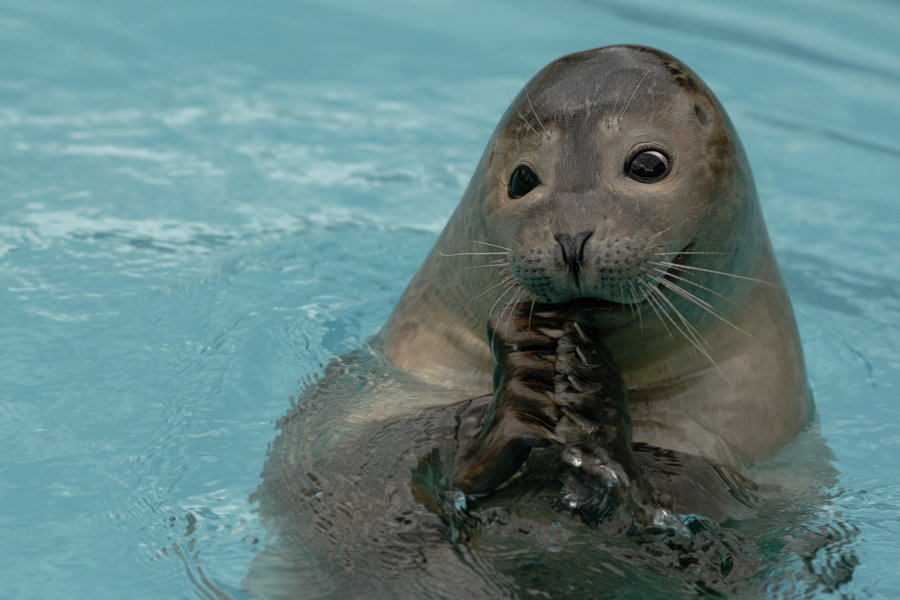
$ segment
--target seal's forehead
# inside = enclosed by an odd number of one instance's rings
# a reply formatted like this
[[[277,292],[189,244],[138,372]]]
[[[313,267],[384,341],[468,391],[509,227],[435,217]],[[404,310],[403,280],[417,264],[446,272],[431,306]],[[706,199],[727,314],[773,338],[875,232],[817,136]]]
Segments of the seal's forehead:
[[[684,93],[691,96],[700,95],[707,97],[711,95],[703,83],[688,67],[672,56],[658,50],[641,46],[622,46],[604,47],[568,55],[551,63],[536,75],[527,86],[530,98],[539,112],[546,114],[568,113],[578,111],[585,107],[617,102],[622,106],[631,94],[639,90],[642,95],[657,93]]]

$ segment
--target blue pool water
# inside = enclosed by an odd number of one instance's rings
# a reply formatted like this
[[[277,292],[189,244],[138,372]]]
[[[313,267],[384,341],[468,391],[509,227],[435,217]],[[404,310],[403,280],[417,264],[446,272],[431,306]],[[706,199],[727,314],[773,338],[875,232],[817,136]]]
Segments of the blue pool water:
[[[240,598],[249,563],[267,543],[249,496],[257,486],[275,421],[312,376],[332,357],[348,352],[378,330],[461,195],[493,126],[525,80],[552,59],[571,51],[620,42],[653,45],[680,57],[709,83],[734,120],[751,160],[775,247],[794,300],[823,431],[842,475],[832,512],[859,531],[851,542],[859,563],[850,582],[823,597],[895,598],[900,590],[900,198],[900,6],[889,0],[809,0],[746,2],[456,1],[413,0],[118,2],[112,0],[0,0],[0,539],[0,598]]]

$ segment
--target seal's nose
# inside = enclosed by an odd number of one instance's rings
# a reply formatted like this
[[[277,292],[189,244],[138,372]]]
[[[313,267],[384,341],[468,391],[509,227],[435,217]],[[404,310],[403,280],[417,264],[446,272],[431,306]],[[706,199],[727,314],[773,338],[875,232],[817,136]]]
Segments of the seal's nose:
[[[586,231],[575,234],[561,233],[553,235],[561,249],[563,262],[569,269],[572,272],[576,288],[580,288],[580,267],[584,258],[584,249],[589,238],[593,235],[593,231]]]

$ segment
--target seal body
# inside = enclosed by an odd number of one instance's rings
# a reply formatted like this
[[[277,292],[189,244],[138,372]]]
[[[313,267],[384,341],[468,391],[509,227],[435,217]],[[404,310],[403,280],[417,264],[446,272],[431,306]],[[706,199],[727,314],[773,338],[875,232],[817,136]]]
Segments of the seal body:
[[[483,331],[490,312],[505,303],[531,300],[557,302],[591,297],[612,307],[599,325],[627,387],[634,441],[696,455],[717,463],[735,465],[765,459],[791,439],[809,419],[810,404],[802,353],[792,312],[767,233],[747,159],[730,120],[707,86],[685,65],[661,51],[635,46],[611,46],[565,56],[547,66],[526,85],[498,124],[459,207],[393,312],[383,334],[385,356],[399,367],[443,387],[468,390],[470,397],[490,391],[491,354]],[[668,162],[663,177],[653,181],[653,165],[633,165],[655,152]]]
[[[733,494],[741,465],[768,458],[809,420],[808,390],[797,329],[764,223],[746,156],[725,112],[701,80],[674,57],[642,46],[611,46],[565,56],[547,66],[528,83],[502,117],[454,214],[381,332],[365,348],[335,360],[280,423],[257,495],[263,524],[279,536],[256,558],[246,586],[260,597],[524,597],[539,593],[560,597],[592,597],[611,582],[649,586],[647,594],[698,592],[696,581],[728,593],[742,590],[716,581],[753,575],[760,565],[728,563],[733,555],[753,562],[754,550],[726,531],[702,524],[675,536],[630,537],[634,522],[618,521],[612,530],[583,526],[584,516],[609,514],[591,479],[574,481],[559,470],[561,452],[550,446],[522,452],[557,435],[566,438],[572,464],[588,451],[616,455],[620,469],[611,479],[662,481],[673,506],[721,520],[739,518],[747,503]],[[586,339],[574,316],[557,335],[531,336],[532,306],[581,304],[595,307]],[[476,491],[496,490],[466,512],[466,499],[445,496],[456,468],[457,480]],[[583,421],[599,423],[600,436],[577,440]],[[524,391],[515,386],[536,368],[545,380]],[[478,415],[502,410],[494,436]],[[517,401],[533,391],[536,409],[521,411]],[[622,501],[645,505],[649,494],[633,494]],[[589,403],[593,388],[607,395],[603,404]],[[492,343],[501,369],[494,387]],[[471,453],[460,447],[468,434],[475,441]],[[485,330],[489,320],[501,339],[490,339]],[[596,473],[610,472],[609,465],[595,463]],[[495,469],[483,459],[499,456]],[[498,393],[511,401],[498,408]],[[616,415],[630,414],[630,426]]]

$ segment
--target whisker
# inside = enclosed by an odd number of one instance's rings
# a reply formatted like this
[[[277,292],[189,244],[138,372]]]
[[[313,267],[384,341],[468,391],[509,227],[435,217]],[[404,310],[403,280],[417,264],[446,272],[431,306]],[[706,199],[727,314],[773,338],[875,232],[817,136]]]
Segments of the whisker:
[[[626,297],[626,292],[623,284],[623,280],[621,277],[619,280],[620,297],[624,300]],[[632,320],[637,318],[635,302],[630,302],[629,305]],[[630,279],[626,279],[629,285],[632,285]],[[632,294],[632,301],[635,298]],[[629,270],[628,274],[630,275],[631,271]],[[640,310],[637,310],[638,315],[639,314]]]
[[[465,270],[483,268],[499,268],[508,267],[509,263],[507,261],[502,263],[493,264],[477,265],[464,267],[460,267],[460,270]]]
[[[659,319],[669,337],[673,339],[675,338],[663,317],[663,312],[657,300],[654,299],[651,292],[653,287],[641,280],[638,280],[637,283],[649,289],[648,290],[645,299],[652,308],[654,313]]]
[[[507,304],[506,310],[508,310],[507,320],[506,322],[505,329],[508,334],[511,321],[512,317],[515,312],[515,307],[519,301],[519,300],[526,292],[521,286],[516,292],[510,299]],[[502,313],[501,316],[502,319]]]
[[[635,306],[638,302],[638,294],[633,282],[629,278],[628,282],[632,296],[633,301],[632,306]],[[643,332],[642,310],[638,307],[636,312],[639,320],[640,328],[641,332]]]
[[[529,312],[528,325],[528,329],[531,330],[531,323],[533,312],[533,311],[536,301],[534,297],[531,302],[531,304]]]
[[[463,256],[467,256],[488,255],[507,255],[507,252],[472,252],[450,253],[445,253],[441,251],[439,255],[443,257]]]
[[[633,100],[636,94],[639,90],[650,69],[648,69],[642,76],[631,96],[619,115],[618,119],[622,118]]]
[[[489,311],[488,314],[492,314],[494,309],[501,299],[512,290],[515,289],[515,285],[513,284],[507,287],[498,297],[494,302]],[[492,359],[496,364],[497,360],[496,356],[494,353],[494,342],[495,330],[492,330],[489,345],[492,357]]]
[[[618,283],[619,287],[620,297],[624,299],[625,296],[623,283],[621,278],[619,278]],[[629,308],[631,308],[632,318],[634,318],[634,309],[633,305]]]
[[[619,98],[621,90],[621,87],[617,87],[616,94],[614,101],[614,105],[611,114],[614,115],[616,114],[616,110],[618,105]]]
[[[753,338],[754,336],[745,330],[726,319],[717,313],[714,309],[712,305],[687,291],[681,288],[675,284],[662,278],[647,274],[651,278],[702,309],[717,319],[749,337]]]
[[[510,274],[505,277],[499,282],[489,287],[471,299],[475,300],[482,296],[491,290],[505,284],[508,284],[512,281],[514,281],[514,277]]]
[[[715,270],[686,265],[681,265],[676,263],[664,261],[650,261],[650,264],[672,268],[697,271],[730,277],[738,279],[750,281],[775,287],[773,283],[764,280]]]
[[[678,255],[729,255],[734,254],[729,252],[723,252],[701,251],[687,251],[679,252],[664,252],[654,253],[653,256]]]
[[[642,275],[649,278],[653,281],[657,282],[659,285],[663,285],[672,290],[693,303],[708,309],[712,309],[712,305],[708,302],[689,292],[681,288],[675,284],[667,280],[663,277],[660,277],[651,273],[644,271]]]
[[[656,267],[652,269],[665,277],[670,277],[689,284],[704,290],[727,301],[731,302],[731,299],[724,295],[712,289],[702,285],[684,277],[682,277],[673,273],[669,270],[660,269]]]
[[[540,137],[540,133],[533,126],[525,117],[519,109],[511,97],[510,102],[520,118],[529,128],[533,132]]]
[[[686,222],[696,219],[698,217],[694,214],[688,214],[683,218],[679,221],[660,231],[648,237],[647,241],[654,239],[659,236],[664,234],[673,229],[680,226]],[[677,255],[682,253],[678,252]]]
[[[526,98],[533,114],[538,122],[547,139],[549,140],[550,136],[539,117],[530,99],[530,96],[527,87],[527,82],[523,89],[526,95]]]
[[[667,311],[663,310],[662,314],[668,318],[673,327],[696,349],[709,359],[714,365],[715,363],[703,347],[704,343],[696,330],[684,317],[677,309],[668,298],[664,296],[659,289],[654,286],[645,283],[648,287],[650,295],[655,295],[656,302],[662,307],[662,301],[665,301],[668,305],[675,313],[684,326],[683,329]]]
[[[673,225],[656,233],[652,235],[647,238],[647,241],[651,240],[669,231],[675,227],[677,225]]]
[[[502,246],[494,244],[476,240],[468,240],[472,243],[480,244],[497,248],[508,251],[510,251],[513,249]]]
[[[724,373],[709,353],[703,346],[706,342],[696,329],[684,316],[670,300],[656,287],[650,287],[651,294],[656,294],[670,306],[684,326],[685,329],[681,329],[669,313],[665,313],[670,320],[672,324],[696,350],[709,360],[711,364],[730,387],[734,387],[732,383]]]
[[[510,292],[511,290],[515,289],[514,283],[508,280],[506,280],[500,283],[506,283],[507,285],[506,289],[501,293],[492,305],[490,310],[489,310],[488,314],[492,314],[496,306],[504,296]],[[492,287],[497,287],[496,285]]]
[[[671,300],[664,295],[656,286],[651,287],[652,293],[655,293],[659,299],[663,301],[670,307],[684,327],[684,331],[673,321],[672,323],[687,339],[688,337],[697,343],[698,349],[707,344],[705,340],[693,324],[689,322]],[[670,317],[672,317],[667,311],[665,314]]]

